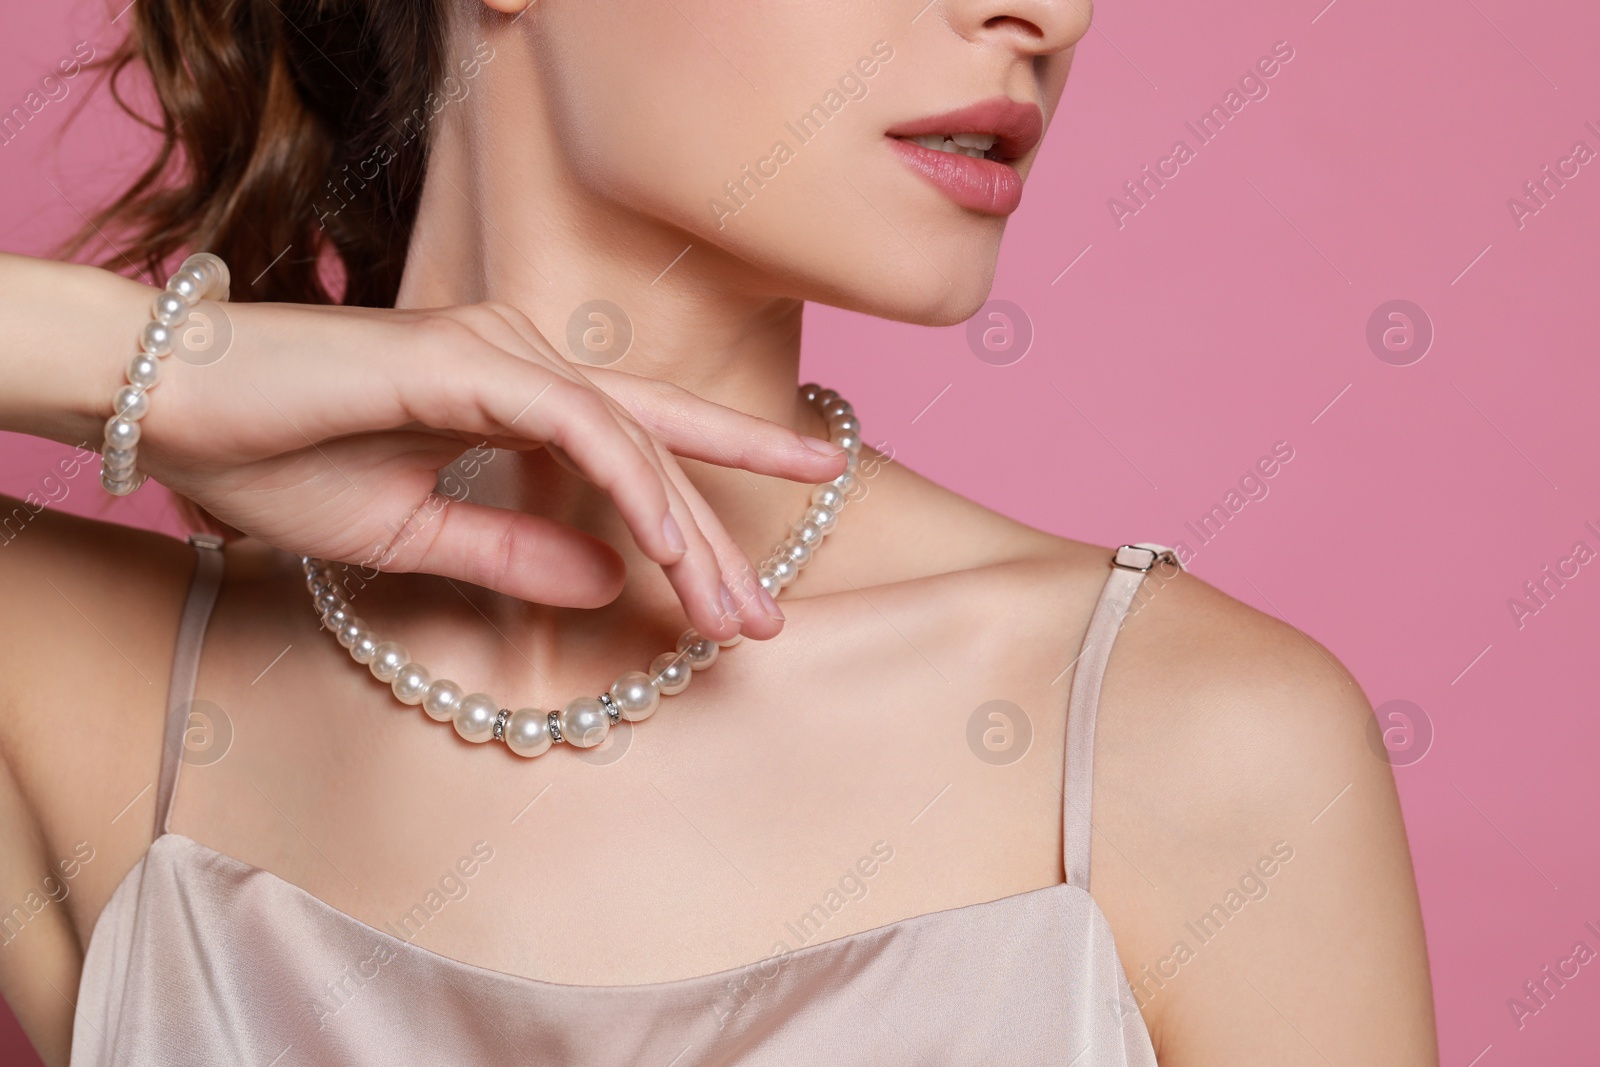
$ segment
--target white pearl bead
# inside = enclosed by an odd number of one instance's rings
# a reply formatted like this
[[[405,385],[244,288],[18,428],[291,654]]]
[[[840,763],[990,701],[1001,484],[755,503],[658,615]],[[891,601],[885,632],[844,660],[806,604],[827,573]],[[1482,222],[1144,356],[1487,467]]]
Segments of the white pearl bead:
[[[774,561],[764,572],[771,574],[778,582],[780,586],[786,586],[792,583],[799,573],[799,569],[790,559],[785,558]]]
[[[863,443],[858,433],[840,433],[833,437],[832,442],[845,449],[850,454],[858,455]]]
[[[817,394],[813,402],[815,403],[820,410],[825,409],[826,405],[835,400],[839,399],[839,394],[834,390],[830,388],[822,388]]]
[[[831,434],[850,432],[859,434],[861,427],[859,420],[852,414],[845,414],[828,418],[828,427]]]
[[[108,447],[120,450],[132,449],[139,442],[142,432],[138,421],[114,416],[107,421],[105,428],[105,442]]]
[[[401,644],[391,641],[384,641],[377,646],[369,668],[374,677],[386,683],[392,683],[402,669],[410,660],[407,650]]]
[[[367,631],[361,635],[355,643],[350,646],[349,650],[354,661],[363,665],[369,665],[376,654],[376,650],[379,642],[371,632]]]
[[[431,680],[429,672],[421,665],[411,661],[403,667],[392,682],[391,687],[396,698],[406,705],[416,705],[422,702],[428,690]]]
[[[792,537],[783,542],[780,546],[784,556],[797,566],[803,568],[814,558],[814,552],[811,546]]]
[[[791,526],[791,536],[795,539],[814,548],[823,540],[824,532],[820,527],[806,519],[802,519]]]
[[[335,632],[336,638],[341,646],[350,650],[360,638],[368,632],[366,623],[358,617],[350,616],[338,628]]]
[[[853,408],[851,404],[841,398],[835,398],[820,408],[822,415],[830,420],[836,417],[848,416],[853,414]]]
[[[799,393],[805,401],[809,403],[815,403],[823,388],[818,384],[813,382],[800,385]]]
[[[693,670],[703,670],[715,663],[720,651],[720,646],[714,641],[701,635],[695,629],[689,629],[682,634],[677,643],[678,652],[687,654]]]
[[[835,527],[837,520],[837,513],[829,508],[814,505],[806,512],[806,522],[817,527],[825,534],[829,532]]]
[[[621,718],[631,722],[641,721],[649,717],[659,706],[661,693],[649,675],[639,671],[628,671],[618,676],[608,692],[617,707]]]
[[[137,454],[136,450],[108,449],[102,453],[103,467],[117,473],[119,477],[130,473],[136,461]]]
[[[101,481],[103,489],[116,496],[125,496],[130,494],[142,485],[144,480],[142,476],[126,480],[108,478],[102,474]]]
[[[207,279],[200,274],[190,269],[181,269],[168,280],[167,290],[182,299],[186,305],[195,305],[205,296]]]
[[[140,343],[142,351],[158,357],[171,354],[174,335],[172,328],[159,322],[152,321],[145,324],[141,334]]]
[[[676,651],[659,654],[652,662],[648,673],[662,694],[668,696],[677,695],[687,688],[693,673],[692,667],[686,657]]]
[[[168,326],[176,326],[187,318],[188,306],[180,296],[170,291],[164,291],[155,298],[152,307],[152,316],[154,320]]]
[[[509,716],[504,728],[503,737],[509,748],[517,755],[530,758],[540,755],[549,750],[553,742],[549,729],[548,712],[532,707],[517,709]]]
[[[342,625],[353,615],[345,606],[341,605],[321,615],[323,627],[336,634]]]
[[[602,702],[596,697],[579,697],[569,702],[559,711],[558,722],[563,740],[577,747],[586,748],[597,746],[605,740],[610,726],[610,719]]]
[[[775,597],[782,588],[782,585],[776,577],[770,573],[765,572],[760,574],[759,579],[761,585],[770,594]]]
[[[845,494],[829,482],[816,487],[811,494],[811,502],[816,505],[830,509],[836,512],[842,509],[846,501]]]
[[[500,704],[485,693],[472,693],[462,698],[456,709],[453,721],[458,735],[469,741],[480,743],[491,739],[494,722],[498,714]]]
[[[180,265],[180,270],[187,271],[201,279],[207,291],[216,294],[224,293],[228,290],[231,279],[231,274],[224,260],[215,254],[203,251],[192,254]]]
[[[464,694],[462,688],[452,680],[439,679],[433,681],[428,687],[422,702],[425,712],[432,718],[438,721],[449,721],[453,719]]]
[[[142,352],[132,357],[127,367],[126,376],[129,383],[147,389],[155,385],[160,378],[160,365],[158,359]]]
[[[828,484],[839,490],[847,499],[851,499],[857,488],[860,480],[858,476],[851,471],[847,471]]]

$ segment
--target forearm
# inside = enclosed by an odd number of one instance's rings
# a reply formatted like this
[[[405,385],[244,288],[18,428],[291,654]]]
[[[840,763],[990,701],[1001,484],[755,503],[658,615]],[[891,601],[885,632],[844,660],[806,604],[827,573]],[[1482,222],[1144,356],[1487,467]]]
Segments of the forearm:
[[[6,339],[0,350],[0,430],[20,432],[65,443],[99,445],[113,392],[124,382],[124,367],[136,350],[138,330],[147,319],[156,289],[97,268],[0,253],[0,334]]]

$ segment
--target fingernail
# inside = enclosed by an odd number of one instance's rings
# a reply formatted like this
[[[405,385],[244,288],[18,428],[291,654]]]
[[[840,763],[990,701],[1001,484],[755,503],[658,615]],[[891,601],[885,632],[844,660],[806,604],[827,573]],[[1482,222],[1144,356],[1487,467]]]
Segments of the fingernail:
[[[776,621],[782,621],[785,617],[772,595],[768,591],[764,585],[757,584],[757,591],[758,597],[769,617]]]
[[[686,543],[682,533],[672,514],[668,512],[665,516],[662,523],[663,534],[670,547],[676,552],[683,553],[686,549]]]
[[[837,456],[845,451],[842,447],[829,441],[814,437],[802,435],[803,442],[811,449],[826,456],[832,457]]]
[[[732,593],[725,583],[719,583],[719,592],[722,609],[724,616],[731,618],[738,622],[742,622]]]

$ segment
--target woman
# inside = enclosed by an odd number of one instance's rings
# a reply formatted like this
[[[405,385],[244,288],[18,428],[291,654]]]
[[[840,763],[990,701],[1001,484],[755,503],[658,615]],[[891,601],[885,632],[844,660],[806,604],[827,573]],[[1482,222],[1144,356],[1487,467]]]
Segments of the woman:
[[[149,332],[161,290],[92,268],[6,258],[3,428],[106,447],[104,485],[125,493],[147,474],[194,503],[228,539],[190,543],[44,511],[4,551],[6,843],[12,898],[37,881],[69,890],[7,930],[4,993],[48,1063],[1427,1063],[1436,1061],[1426,951],[1389,768],[1369,753],[1367,700],[1324,648],[1183,573],[1159,546],[1104,548],[1048,535],[964,500],[908,470],[846,402],[796,384],[803,300],[931,326],[962,322],[986,299],[1000,240],[1090,17],[1078,0],[921,0],[849,5],[387,0],[383,3],[141,1],[131,50],[156,79],[171,154],[96,225],[123,238],[122,270],[209,249],[231,270],[231,303],[189,303],[230,288],[215,260],[179,275],[174,337]]]

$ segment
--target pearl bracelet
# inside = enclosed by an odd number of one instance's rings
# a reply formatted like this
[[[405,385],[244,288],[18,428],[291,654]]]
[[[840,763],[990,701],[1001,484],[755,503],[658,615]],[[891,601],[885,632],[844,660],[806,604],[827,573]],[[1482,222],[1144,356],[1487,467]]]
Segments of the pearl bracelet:
[[[137,445],[141,435],[140,420],[149,412],[149,392],[160,378],[160,359],[173,353],[176,328],[188,318],[190,310],[203,299],[228,300],[231,274],[221,258],[206,251],[189,256],[153,302],[151,321],[144,326],[139,339],[139,351],[128,363],[125,383],[112,397],[113,416],[106,423],[102,452],[101,485],[108,492],[119,497],[129,495],[143,484],[147,477],[136,469]]]

